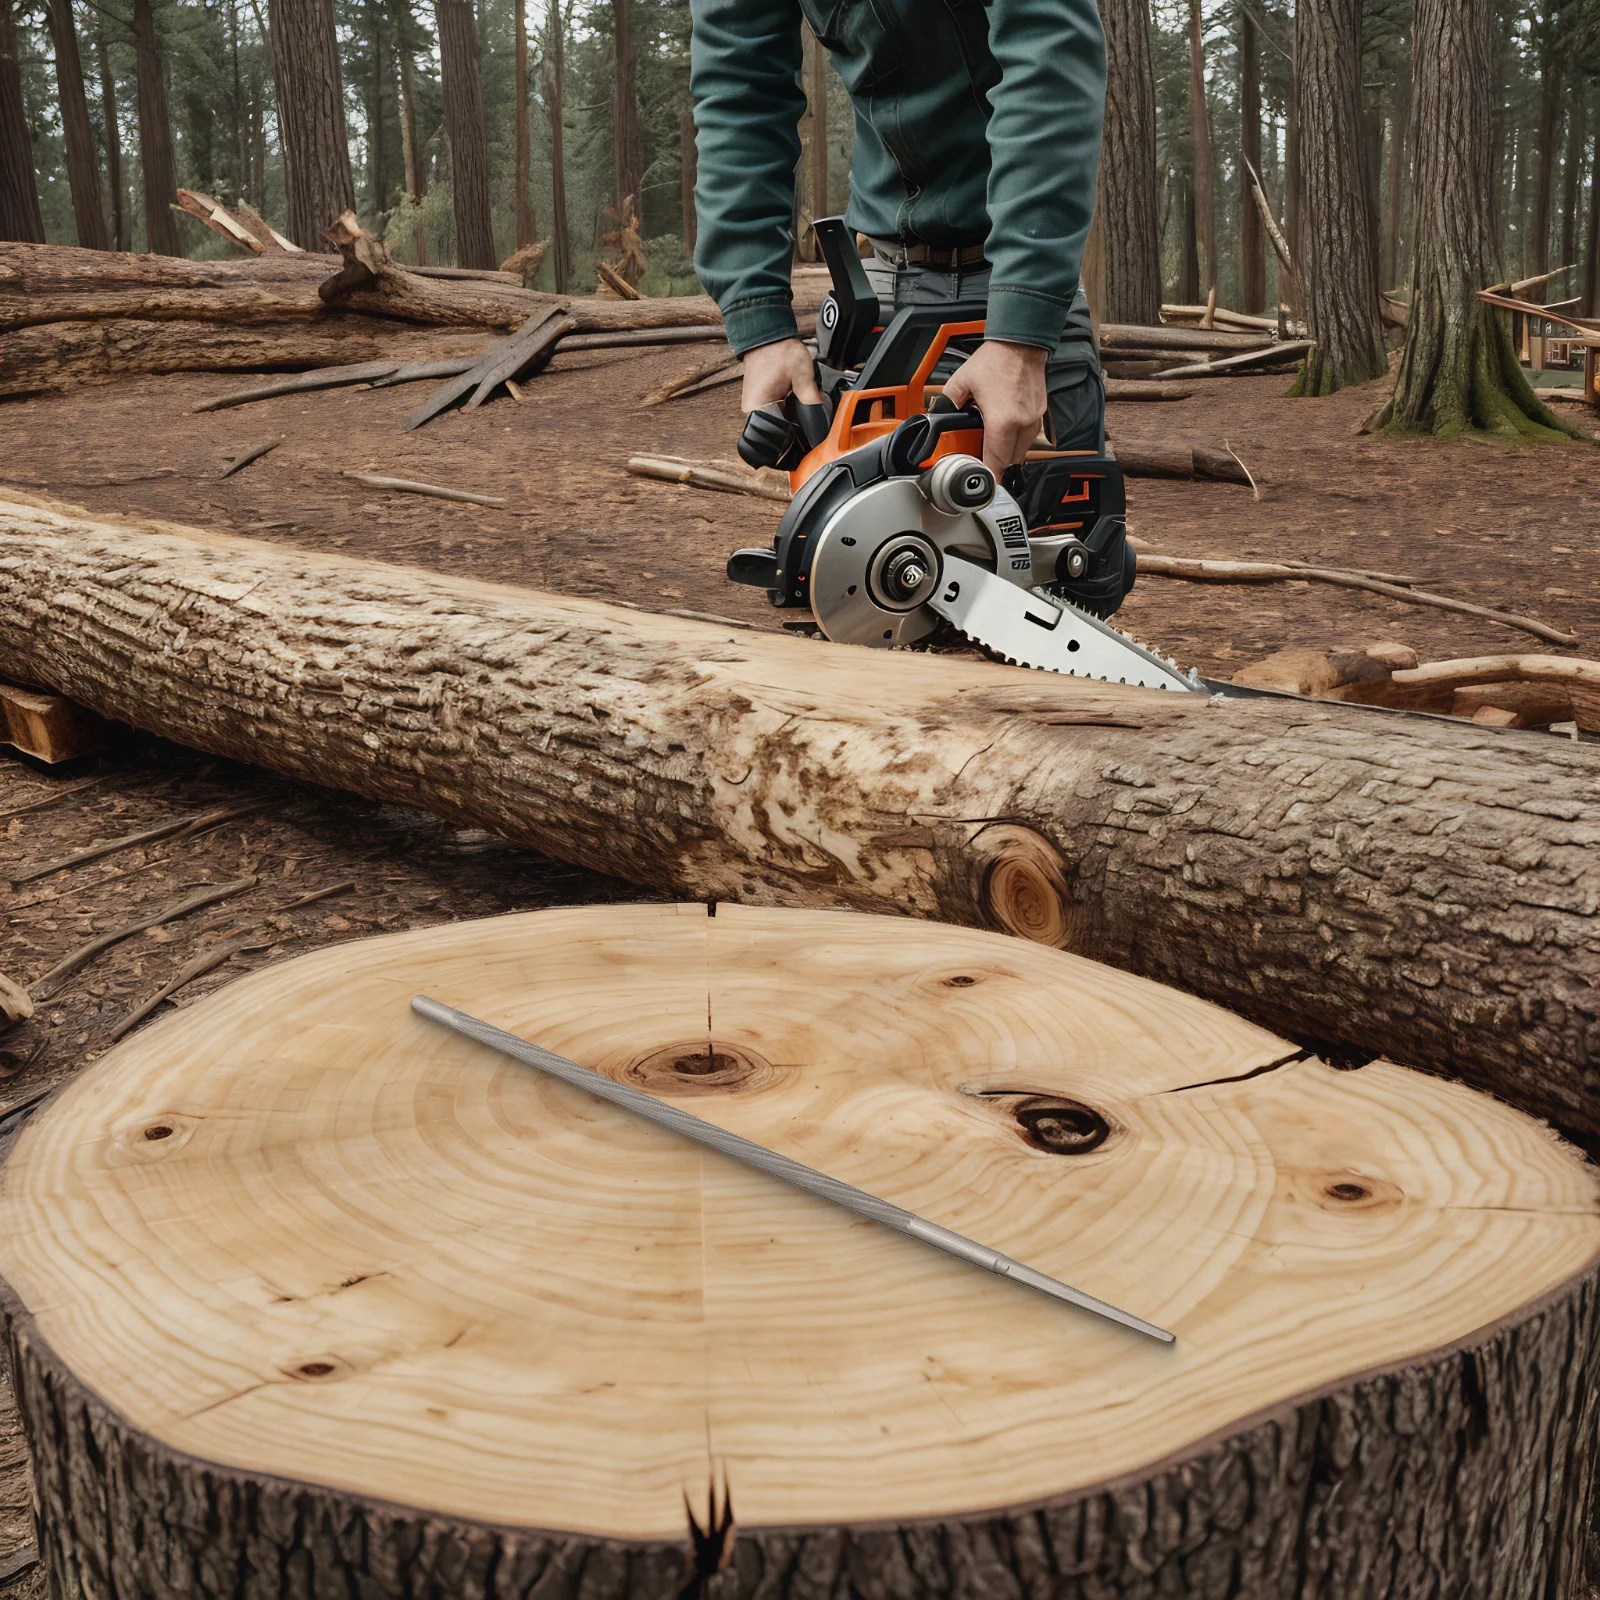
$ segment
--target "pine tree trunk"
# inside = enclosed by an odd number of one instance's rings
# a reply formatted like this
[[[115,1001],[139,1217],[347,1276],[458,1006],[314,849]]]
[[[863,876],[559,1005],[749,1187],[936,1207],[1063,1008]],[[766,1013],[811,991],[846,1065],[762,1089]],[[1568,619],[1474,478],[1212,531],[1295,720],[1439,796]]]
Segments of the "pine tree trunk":
[[[121,252],[129,249],[129,222],[123,185],[120,134],[114,80],[103,20],[97,24],[96,45],[106,149],[106,172],[110,203],[111,227],[111,248]]]
[[[406,191],[408,199],[413,205],[420,201],[427,191],[427,179],[417,141],[413,57],[410,43],[402,34],[397,42],[399,89],[399,108]],[[426,236],[419,224],[414,231],[414,245],[418,266],[427,264]]]
[[[515,240],[518,250],[537,241],[537,229],[531,188],[532,171],[530,81],[529,45],[526,12],[527,0],[515,0],[515,111],[516,123],[515,146]]]
[[[1266,307],[1265,242],[1261,218],[1252,193],[1250,170],[1262,171],[1261,102],[1259,47],[1254,19],[1243,5],[1239,10],[1238,48],[1240,61],[1241,166],[1239,183],[1241,310],[1249,314],[1260,314]]]
[[[1295,392],[1320,396],[1380,376],[1386,369],[1372,242],[1372,216],[1364,172],[1361,102],[1361,0],[1300,0],[1296,14],[1296,74],[1302,135],[1300,153],[1305,184],[1301,252],[1295,259],[1306,301],[1305,310],[1313,346]]]
[[[1478,290],[1503,278],[1494,214],[1494,135],[1496,11],[1493,0],[1418,0],[1413,40],[1412,128],[1415,157],[1412,291],[1407,331],[1394,394],[1369,425],[1449,436],[1471,429],[1486,429],[1511,436],[1556,437],[1578,431],[1555,416],[1534,395],[1513,351],[1507,319],[1478,300]]]
[[[564,127],[565,54],[566,16],[562,0],[549,0],[549,50],[550,72],[547,100],[551,144],[552,218],[551,257],[555,291],[560,295],[568,291],[572,262],[565,189]]]
[[[1196,219],[1196,202],[1193,170],[1181,178],[1182,196],[1180,258],[1175,294],[1179,304],[1196,304],[1201,298],[1201,271]]]
[[[64,136],[67,171],[78,243],[81,247],[104,250],[108,247],[95,140],[89,116],[82,66],[71,0],[45,0],[54,54],[58,102]]]
[[[695,197],[697,177],[697,147],[692,109],[686,106],[680,111],[679,132],[681,187],[681,233],[686,251],[692,256],[697,242],[697,215]]]
[[[1583,84],[1573,96],[1567,112],[1568,131],[1563,166],[1563,193],[1561,251],[1558,264],[1564,266],[1576,264],[1579,233],[1580,203],[1582,188],[1582,171],[1587,144],[1586,131],[1587,86]]]
[[[450,148],[456,240],[456,266],[492,270],[497,264],[492,228],[487,140],[473,0],[436,0],[445,122]]]
[[[619,228],[626,226],[628,205],[640,212],[644,161],[637,92],[637,56],[632,27],[632,0],[611,0],[614,51],[613,110],[614,195]]]
[[[1198,300],[1217,285],[1217,264],[1215,212],[1215,175],[1204,72],[1204,48],[1201,0],[1189,0],[1189,50],[1190,54],[1189,105],[1193,146],[1195,227],[1199,260]]]
[[[1103,304],[1092,304],[1093,313],[1108,321],[1153,325],[1159,322],[1162,280],[1159,225],[1157,211],[1157,167],[1155,101],[1148,0],[1101,0],[1100,9],[1105,36],[1107,71],[1106,105],[1096,217],[1103,230],[1105,280]]]
[[[1384,238],[1380,288],[1393,287],[1399,283],[1401,275],[1400,241],[1403,222],[1405,184],[1411,167],[1406,154],[1410,135],[1410,79],[1403,78],[1397,85],[1391,123],[1387,180],[1387,212]]]
[[[1551,266],[1549,252],[1555,157],[1560,128],[1562,74],[1560,61],[1553,47],[1547,46],[1541,66],[1539,113],[1534,151],[1535,166],[1533,202],[1527,228],[1527,276],[1544,274]],[[1548,285],[1538,285],[1532,298],[1544,301]]]
[[[135,43],[140,148],[146,232],[146,249],[153,254],[181,256],[171,205],[175,202],[177,184],[170,118],[167,104],[164,59],[155,25],[152,0],[133,0],[132,29]]]
[[[23,96],[17,40],[13,10],[14,0],[0,0],[0,239],[42,243],[45,237],[36,184],[32,143]]]
[[[326,252],[326,231],[344,210],[354,210],[355,200],[346,134],[336,32],[332,0],[269,0],[280,134],[283,145],[289,238],[305,251]]]

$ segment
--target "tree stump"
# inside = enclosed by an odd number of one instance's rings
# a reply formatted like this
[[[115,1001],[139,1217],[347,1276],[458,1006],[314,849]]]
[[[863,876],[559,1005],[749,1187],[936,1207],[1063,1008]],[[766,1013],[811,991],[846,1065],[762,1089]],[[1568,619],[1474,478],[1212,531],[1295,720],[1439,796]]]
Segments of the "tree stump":
[[[1055,950],[971,930],[840,912],[662,905],[546,912],[410,932],[326,949],[246,978],[133,1036],[79,1076],[23,1130],[0,1173],[0,1256],[20,1403],[36,1459],[43,1555],[57,1596],[325,1597],[840,1596],[1551,1597],[1571,1591],[1588,1500],[1595,1419],[1600,1183],[1576,1152],[1503,1103],[1381,1061],[1343,1072],[1202,1001]],[[801,1194],[412,1015],[423,991],[907,1207],[1176,1331],[1165,1348]]]

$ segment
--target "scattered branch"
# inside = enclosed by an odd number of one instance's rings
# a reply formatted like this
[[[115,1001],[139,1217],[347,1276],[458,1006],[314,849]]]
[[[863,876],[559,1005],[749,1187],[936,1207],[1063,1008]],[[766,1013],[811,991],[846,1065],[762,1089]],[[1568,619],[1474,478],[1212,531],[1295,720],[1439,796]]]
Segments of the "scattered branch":
[[[1303,359],[1313,346],[1310,340],[1282,341],[1262,350],[1243,352],[1209,361],[1168,368],[1158,373],[1158,379],[1164,383],[1179,378],[1238,375],[1290,364]]]
[[[602,281],[623,299],[634,301],[649,298],[624,278],[612,267],[602,259],[596,261],[597,274]]]
[[[173,837],[190,837],[228,822],[273,808],[282,803],[276,798],[265,798],[219,807],[196,815],[177,817],[138,832],[80,850],[57,860],[28,868],[13,875],[11,881],[14,889],[57,872],[86,865],[127,849]]]
[[[282,435],[260,442],[244,450],[225,467],[219,475],[222,478],[230,477],[278,447],[283,441]]]
[[[421,495],[444,500],[499,508],[506,506],[509,501],[504,497],[492,496],[400,478],[346,471],[343,475],[367,487]]]
[[[721,374],[724,381],[731,382],[736,377],[742,377],[742,364],[739,357],[727,352],[668,380],[640,397],[639,408],[649,408],[679,397],[705,384],[706,380]]]
[[[394,361],[376,361],[317,369],[284,377],[230,392],[194,406],[191,414],[208,413],[281,396],[370,382],[396,372],[402,364]]]
[[[635,475],[705,489],[746,494],[786,503],[791,499],[791,492],[781,476],[761,477],[742,467],[728,462],[698,462],[672,457],[635,456],[628,460],[627,470]]]

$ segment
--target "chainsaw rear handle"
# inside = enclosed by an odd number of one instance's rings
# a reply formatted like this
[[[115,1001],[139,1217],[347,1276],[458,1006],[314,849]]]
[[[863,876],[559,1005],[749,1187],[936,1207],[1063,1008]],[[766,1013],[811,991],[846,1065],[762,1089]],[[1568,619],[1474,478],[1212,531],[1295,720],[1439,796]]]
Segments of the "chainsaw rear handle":
[[[885,438],[882,448],[886,476],[906,476],[919,474],[933,454],[939,439],[947,433],[983,430],[982,414],[973,406],[959,408],[941,395],[935,397],[927,411],[909,417]]]
[[[775,468],[791,472],[807,454],[827,437],[833,413],[827,403],[807,404],[791,394],[781,403],[768,403],[748,413],[737,446],[739,457],[752,468]]]

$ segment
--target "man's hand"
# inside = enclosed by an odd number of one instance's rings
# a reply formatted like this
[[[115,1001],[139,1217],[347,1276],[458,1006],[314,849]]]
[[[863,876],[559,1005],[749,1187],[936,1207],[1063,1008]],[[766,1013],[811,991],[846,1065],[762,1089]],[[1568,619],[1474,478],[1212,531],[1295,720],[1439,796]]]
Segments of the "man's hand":
[[[815,380],[812,356],[798,337],[759,346],[748,351],[743,358],[744,373],[742,386],[741,407],[746,414],[766,404],[781,403],[792,393],[803,403],[820,404],[822,396]]]
[[[944,384],[943,394],[958,406],[975,404],[984,419],[983,461],[998,475],[1009,465],[1021,462],[1037,438],[1048,401],[1045,374],[1047,352],[1039,347],[997,341],[985,341]],[[750,381],[748,366],[744,389],[748,400]]]

